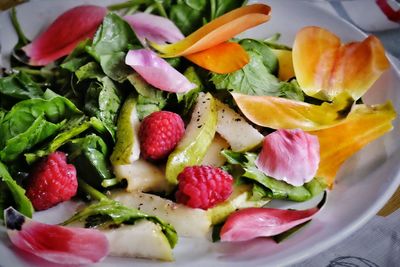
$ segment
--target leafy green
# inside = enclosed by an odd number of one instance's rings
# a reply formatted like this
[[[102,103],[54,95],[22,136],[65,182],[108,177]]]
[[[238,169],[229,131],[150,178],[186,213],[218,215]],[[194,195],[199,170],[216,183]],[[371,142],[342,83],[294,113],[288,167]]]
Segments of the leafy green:
[[[219,74],[213,73],[211,78],[217,90],[218,89],[225,89],[249,95],[261,95],[280,96],[280,83],[277,77],[270,73],[270,71],[264,64],[263,58],[261,54],[252,50],[251,49],[248,53],[250,57],[250,62],[241,69],[229,74]]]
[[[269,71],[271,73],[275,75],[277,74],[278,70],[279,63],[278,59],[270,47],[263,42],[258,40],[252,39],[246,38],[248,39],[243,39],[239,41],[239,44],[248,52],[252,51],[257,53],[260,54],[264,65]]]
[[[281,85],[279,89],[282,97],[283,97],[294,100],[301,101],[303,102],[304,100],[304,94],[299,85],[297,81],[298,80],[292,79],[291,81],[285,82],[281,82]]]
[[[76,70],[75,74],[78,79],[78,81],[80,81],[88,79],[94,79],[101,80],[105,75],[102,70],[98,63],[91,61],[80,67]]]
[[[199,92],[203,91],[204,90],[204,86],[199,76],[196,72],[193,66],[189,67],[185,70],[184,74],[188,80],[192,83],[196,85],[196,87],[189,91],[185,93],[179,93],[177,94],[177,98],[178,102],[181,106],[180,110],[184,111],[183,112],[182,116],[184,116],[190,112],[191,108],[196,102]]]
[[[32,204],[25,194],[25,190],[19,185],[17,183],[11,176],[8,171],[6,166],[1,162],[0,163],[0,175],[1,181],[3,181],[10,191],[15,203],[17,210],[19,211],[26,216],[31,217],[32,217],[33,212],[33,208]]]
[[[241,178],[252,182],[258,185],[253,188],[253,194],[258,197],[267,197],[275,199],[286,199],[294,201],[305,201],[321,193],[328,186],[324,180],[325,179],[315,178],[302,186],[293,186],[283,181],[277,180],[264,174],[255,165],[257,154],[248,152],[244,153],[235,152],[228,150],[224,150],[220,153],[228,160],[228,164],[239,166],[242,168]],[[264,190],[264,195],[262,191],[262,190]]]
[[[117,89],[111,79],[106,76],[99,80],[99,82],[93,81],[87,90],[87,93],[85,98],[84,111],[90,116],[94,116],[98,118],[104,125],[114,140],[115,140],[116,123],[119,109],[121,105],[122,97]]]
[[[172,225],[163,221],[155,216],[148,215],[136,209],[126,207],[117,201],[109,199],[104,195],[87,184],[80,180],[79,185],[80,189],[87,194],[99,201],[85,208],[63,223],[64,226],[76,221],[84,221],[92,226],[106,226],[110,224],[114,225],[129,224],[134,224],[136,221],[144,219],[151,221],[159,225],[169,242],[172,248],[176,245],[178,238],[177,234]],[[98,225],[99,223],[103,225]]]
[[[31,77],[23,72],[18,72],[6,77],[0,79],[0,95],[6,95],[21,100],[35,98],[41,98],[43,95],[43,91],[39,85],[31,79]]]
[[[124,10],[126,15],[138,11],[157,14],[168,18],[173,21],[185,36],[190,34],[208,22],[228,12],[245,4],[247,1],[239,0],[241,1],[235,0],[142,0],[136,1],[129,0],[129,1],[112,5],[108,7],[111,10]]]
[[[240,7],[246,4],[248,0],[243,1],[233,0],[212,0],[210,1],[211,5],[211,15],[210,20],[213,20],[218,17],[232,10]]]
[[[3,118],[0,122],[0,149],[4,148],[7,141],[16,136],[23,133],[28,130],[38,117],[42,116],[49,122],[54,123],[58,123],[76,114],[80,114],[81,113],[71,101],[64,97],[60,96],[49,90],[46,90],[42,99],[35,98],[21,101],[13,106],[13,107]]]
[[[166,93],[162,91],[155,88],[149,84],[142,78],[136,73],[134,73],[128,76],[128,81],[133,85],[136,90],[138,94],[137,105],[136,107],[138,114],[139,119],[141,120],[148,115],[154,112],[159,111],[166,106]]]
[[[110,13],[104,18],[103,22],[97,31],[94,37],[92,46],[90,47],[89,51],[99,62],[105,74],[112,79],[119,82],[123,82],[132,71],[125,63],[125,58],[127,51],[131,48],[135,48],[142,47],[137,37],[131,28],[131,26],[119,16],[113,13]]]
[[[91,41],[90,39],[86,39],[78,44],[75,48],[64,60],[60,67],[67,70],[71,72],[75,72],[76,71],[81,67],[90,61],[91,59],[87,52],[86,53],[86,48],[91,45]]]
[[[205,11],[206,11],[207,4],[205,0],[196,1],[198,4],[194,4],[195,1],[181,1],[177,4],[172,6],[170,10],[169,17],[181,31],[185,36],[193,32],[197,29],[200,28],[207,19],[207,15]]]
[[[88,120],[86,116],[82,115],[83,116],[78,116],[71,119],[60,128],[60,132],[42,148],[32,153],[25,153],[25,157],[28,164],[31,164],[40,158],[48,155],[54,152],[73,138],[78,135],[90,128],[92,122]]]
[[[6,141],[5,145],[0,152],[0,160],[4,162],[9,162],[17,159],[19,155],[26,151],[30,149],[35,145],[43,141],[47,138],[55,134],[65,122],[62,122],[55,124],[47,121],[43,113],[42,113],[33,121],[29,128]]]
[[[78,176],[97,188],[101,188],[101,184],[104,180],[114,178],[110,170],[110,164],[108,160],[109,156],[108,148],[106,144],[101,137],[95,134],[91,134],[84,137],[71,140],[68,144],[69,158],[76,168]]]

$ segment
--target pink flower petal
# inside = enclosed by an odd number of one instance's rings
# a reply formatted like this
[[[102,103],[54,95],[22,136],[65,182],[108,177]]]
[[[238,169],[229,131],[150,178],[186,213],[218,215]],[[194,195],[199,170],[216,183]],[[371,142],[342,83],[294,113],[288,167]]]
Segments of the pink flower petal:
[[[138,50],[130,50],[126,56],[125,63],[130,66],[145,80],[150,84],[155,87],[161,90],[171,92],[177,93],[181,93],[186,92],[196,87],[196,85],[192,84],[186,77],[175,69],[170,65],[165,60],[161,58],[154,52],[150,50],[146,49],[142,49]]]
[[[237,211],[229,216],[222,228],[220,233],[221,241],[233,242],[250,240],[259,237],[268,237],[277,235],[290,229],[311,219],[314,214],[320,209],[316,207],[306,210],[284,210],[268,208],[248,208]]]
[[[25,52],[30,58],[30,64],[39,66],[48,64],[60,58],[69,54],[76,46],[80,42],[88,38],[92,38],[94,34],[107,12],[107,8],[103,7],[91,5],[83,5],[70,9],[61,15],[43,32],[31,43],[23,48]]]
[[[144,46],[146,43],[145,39],[159,44],[170,43],[174,43],[184,38],[184,36],[174,23],[168,19],[160,16],[144,13],[139,12],[132,15],[128,15],[123,18],[129,23],[139,39]]]
[[[299,129],[291,130],[286,130],[280,129],[266,136],[264,140],[262,149],[255,163],[257,167],[267,175],[279,180],[282,180],[294,186],[300,186],[307,182],[311,181],[315,175],[317,171],[320,159],[318,137],[307,133]]]
[[[60,264],[88,264],[100,261],[107,256],[109,249],[108,241],[105,235],[99,231],[94,229],[76,228],[45,224],[37,222],[25,217],[14,209],[10,207],[4,211],[4,215],[7,228],[8,235],[11,241],[16,247],[46,260]]]

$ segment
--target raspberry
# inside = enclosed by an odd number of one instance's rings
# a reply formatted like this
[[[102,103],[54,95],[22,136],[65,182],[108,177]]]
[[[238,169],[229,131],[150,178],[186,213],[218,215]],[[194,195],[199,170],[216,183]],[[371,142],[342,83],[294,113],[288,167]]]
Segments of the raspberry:
[[[68,200],[76,194],[78,186],[75,166],[67,164],[65,152],[54,152],[37,164],[31,173],[29,183],[27,187],[26,195],[31,201],[36,210],[45,210],[61,202]]]
[[[159,111],[151,114],[144,119],[140,125],[139,134],[141,153],[144,158],[156,161],[166,158],[173,150],[182,137],[185,131],[184,124],[180,116],[176,113],[165,111]]]
[[[191,167],[186,167],[178,176],[178,190],[176,193],[176,199],[178,203],[182,203],[193,208],[200,208],[205,210],[216,205],[217,204],[226,200],[231,195],[233,188],[233,177],[221,169],[210,166],[193,166]]]

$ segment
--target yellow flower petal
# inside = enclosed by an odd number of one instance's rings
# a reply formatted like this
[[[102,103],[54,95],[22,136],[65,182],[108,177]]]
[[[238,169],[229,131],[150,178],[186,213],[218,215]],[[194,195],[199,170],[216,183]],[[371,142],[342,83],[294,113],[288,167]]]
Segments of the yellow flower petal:
[[[348,113],[353,102],[349,96],[344,94],[339,97],[332,103],[324,103],[321,105],[315,105],[303,102],[278,97],[268,96],[254,96],[235,93],[231,93],[237,105],[246,118],[258,125],[275,129],[301,129],[305,131],[317,130],[330,127],[342,121]]]
[[[324,100],[331,100],[344,91],[348,92],[355,100],[360,98],[373,84],[388,67],[390,66],[383,47],[380,41],[375,36],[370,36],[361,42],[354,42],[342,45],[340,40],[337,36],[325,29],[313,26],[304,28],[297,33],[293,47],[293,65],[297,80],[301,88],[307,95]]]
[[[261,4],[254,4],[252,5],[244,6],[227,13],[208,23],[179,42],[172,44],[162,44],[150,43],[151,47],[158,51],[164,57],[170,57],[183,56],[198,52],[212,47],[228,40],[240,33],[246,30],[269,20],[271,8],[267,5]]]
[[[295,76],[292,58],[292,51],[288,50],[278,49],[272,49],[272,50],[277,57],[279,62],[279,65],[278,78],[283,81],[286,81],[291,78]]]
[[[351,156],[363,147],[372,141],[378,138],[393,128],[391,121],[396,117],[396,113],[390,101],[385,104],[373,106],[361,105],[356,105],[343,122],[333,127],[316,131],[308,132],[311,134],[318,136],[320,144],[320,164],[316,176],[325,178],[329,186],[332,187],[337,172],[342,164]]]

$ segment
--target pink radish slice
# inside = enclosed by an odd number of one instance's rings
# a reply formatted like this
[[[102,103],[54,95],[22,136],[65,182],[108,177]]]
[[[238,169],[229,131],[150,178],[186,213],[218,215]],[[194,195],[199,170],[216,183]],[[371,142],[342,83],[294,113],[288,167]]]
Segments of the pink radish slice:
[[[299,129],[291,130],[280,129],[266,136],[264,140],[262,149],[255,163],[258,168],[267,175],[276,179],[284,181],[295,186],[300,186],[312,180],[314,177],[317,171],[320,159],[319,146],[319,141],[317,136],[311,135]]]
[[[174,23],[168,19],[164,17],[159,16],[146,13],[139,12],[132,15],[128,15],[123,18],[129,23],[139,39],[144,46],[146,43],[146,39],[153,42],[161,44],[168,43],[173,43],[178,41],[184,38],[184,36]]]
[[[77,228],[46,224],[34,221],[26,217],[11,207],[4,210],[4,216],[7,229],[7,233],[12,243],[18,248],[51,262],[62,264],[88,264],[98,262],[107,256],[109,249],[109,244],[105,235],[99,231],[94,229]]]
[[[165,60],[161,58],[154,52],[150,50],[146,49],[140,49],[138,50],[130,50],[126,56],[125,63],[130,66],[147,82],[153,86],[161,90],[170,92],[179,93],[183,93],[188,91],[196,87],[196,86],[188,80],[185,76],[175,69],[170,65]]]
[[[103,7],[91,5],[83,5],[70,9],[61,15],[43,32],[31,43],[23,48],[24,51],[30,58],[29,64],[39,66],[46,65],[72,52],[78,43],[88,38],[92,38],[95,32],[101,23],[107,12],[107,8]]]
[[[277,235],[309,220],[317,213],[320,208],[316,207],[305,210],[284,210],[269,208],[249,208],[240,210],[230,215],[222,228],[220,233],[221,241],[230,242],[244,241],[253,239],[259,237],[268,237]]]

